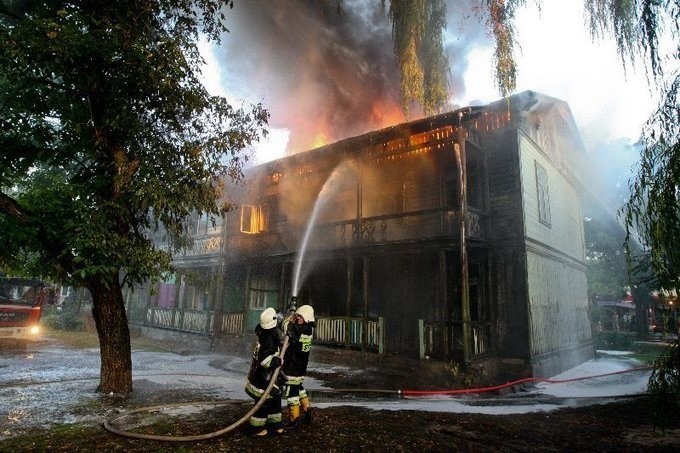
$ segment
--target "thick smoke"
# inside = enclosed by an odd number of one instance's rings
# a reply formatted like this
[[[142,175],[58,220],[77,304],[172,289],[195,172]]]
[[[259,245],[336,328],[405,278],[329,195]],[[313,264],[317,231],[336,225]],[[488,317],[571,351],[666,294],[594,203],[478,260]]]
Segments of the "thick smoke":
[[[291,130],[288,153],[299,152],[344,138],[406,121],[400,106],[399,75],[393,51],[391,24],[388,15],[389,2],[383,7],[381,0],[345,0],[341,2],[310,0],[249,0],[236,2],[229,14],[230,34],[224,39],[219,60],[231,91],[241,88],[243,97],[262,101],[271,113],[271,127]],[[446,43],[452,68],[452,87],[459,95],[464,89],[462,78],[468,41],[453,38]],[[457,28],[454,33],[465,33],[455,12],[464,10],[456,2],[448,2],[449,24]],[[478,26],[473,19],[467,25],[474,24],[473,37],[479,38]]]

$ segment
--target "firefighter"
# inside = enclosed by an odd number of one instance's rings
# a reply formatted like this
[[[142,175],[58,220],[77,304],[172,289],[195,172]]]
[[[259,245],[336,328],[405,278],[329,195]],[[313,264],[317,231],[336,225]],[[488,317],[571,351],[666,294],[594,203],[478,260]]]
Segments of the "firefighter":
[[[303,382],[307,369],[315,324],[314,311],[310,305],[302,305],[284,322],[284,329],[289,339],[289,343],[285,353],[284,362],[282,369],[284,376],[284,397],[286,398],[289,411],[289,422],[287,427],[294,428],[298,426],[301,420],[311,423],[311,404],[309,396],[303,386]]]
[[[252,355],[252,360],[245,390],[256,402],[262,398],[274,372],[283,363],[279,355],[281,342],[277,325],[277,314],[273,308],[267,308],[260,314],[260,321],[255,330],[257,338]],[[281,408],[281,390],[275,384],[270,393],[259,409],[249,419],[249,434],[253,436],[265,436],[269,434],[283,434],[283,428]]]

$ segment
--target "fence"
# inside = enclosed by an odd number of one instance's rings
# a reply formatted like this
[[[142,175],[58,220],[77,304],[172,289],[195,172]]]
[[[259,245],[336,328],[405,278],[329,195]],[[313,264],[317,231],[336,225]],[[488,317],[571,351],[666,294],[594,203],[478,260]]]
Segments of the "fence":
[[[368,348],[382,354],[384,351],[384,320],[381,316],[376,320],[368,320],[365,324],[362,318],[344,317],[316,318],[315,341],[320,344],[337,345],[342,345],[346,347],[360,347],[363,345]],[[364,323],[366,326],[366,339],[364,344]]]
[[[322,317],[316,319],[315,342],[319,344],[334,345],[341,345],[347,347],[359,347],[363,345],[370,350],[380,353],[384,353],[384,321],[382,317],[364,322],[363,318],[345,317]],[[203,333],[208,334],[212,332],[215,320],[214,312],[174,308],[147,307],[145,312],[141,310],[132,310],[128,315],[131,323],[186,332]],[[245,313],[223,313],[221,317],[220,328],[222,334],[231,335],[243,334],[245,327]],[[364,328],[366,328],[364,345]]]
[[[429,322],[419,319],[419,347],[420,358],[432,357],[440,355],[444,347],[443,342],[446,341],[447,335],[445,327],[441,323],[433,322]],[[482,355],[489,352],[490,344],[490,326],[488,322],[471,322],[471,348],[470,353],[474,356]]]
[[[134,310],[128,314],[130,322],[134,324],[143,324],[147,326],[163,328],[196,333],[212,333],[215,320],[215,315],[213,311],[204,311],[176,308],[147,307],[145,315],[141,310]],[[220,325],[222,334],[239,334],[244,332],[244,313],[224,313],[220,315],[221,319]]]

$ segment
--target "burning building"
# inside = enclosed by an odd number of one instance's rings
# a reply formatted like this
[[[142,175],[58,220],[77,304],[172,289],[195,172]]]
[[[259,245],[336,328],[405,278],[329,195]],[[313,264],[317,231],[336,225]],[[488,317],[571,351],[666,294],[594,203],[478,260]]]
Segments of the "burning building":
[[[197,217],[194,248],[174,260],[178,275],[166,278],[148,297],[139,292],[127,302],[131,322],[208,334],[224,338],[252,330],[265,307],[287,311],[292,297],[315,308],[317,316],[316,343],[478,364],[491,375],[554,375],[594,356],[587,290],[584,236],[580,203],[581,184],[569,168],[573,159],[585,151],[567,103],[530,91],[490,105],[467,108],[382,129],[261,165],[248,173],[246,183],[236,189],[239,207],[217,225]]]

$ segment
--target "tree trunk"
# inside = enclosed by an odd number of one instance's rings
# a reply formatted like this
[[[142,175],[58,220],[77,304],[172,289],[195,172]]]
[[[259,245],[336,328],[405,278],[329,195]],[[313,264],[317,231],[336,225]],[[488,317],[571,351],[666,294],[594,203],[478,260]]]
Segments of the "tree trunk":
[[[120,283],[116,274],[107,279],[90,281],[88,287],[91,293],[93,306],[92,311],[99,339],[101,364],[100,373],[100,381],[97,391],[105,393],[128,395],[132,392],[132,370],[130,336]]]

